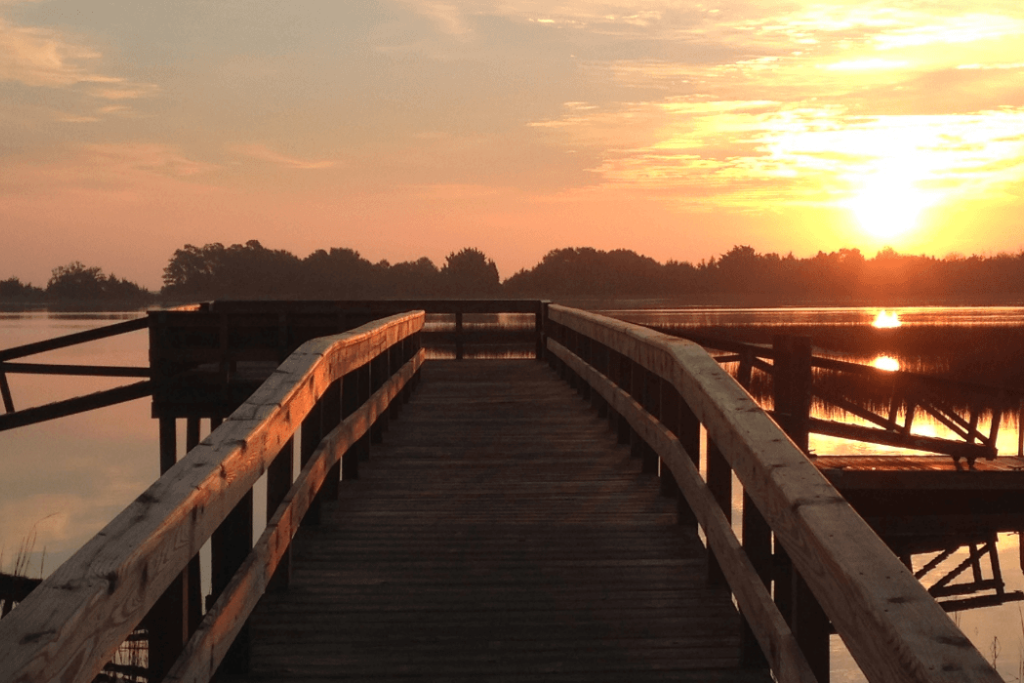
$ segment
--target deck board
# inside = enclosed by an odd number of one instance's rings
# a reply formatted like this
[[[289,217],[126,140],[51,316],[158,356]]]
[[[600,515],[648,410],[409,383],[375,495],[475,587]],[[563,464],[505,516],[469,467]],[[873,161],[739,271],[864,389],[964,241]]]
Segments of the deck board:
[[[695,533],[675,525],[675,502],[659,496],[656,478],[646,474],[591,409],[538,361],[428,361],[418,391],[360,469],[360,479],[343,483],[338,501],[325,505],[322,525],[302,528],[295,540],[293,581],[288,592],[264,596],[252,618],[252,657],[250,679],[270,682],[346,680],[601,681],[769,681],[766,672],[738,668],[740,620],[726,590],[706,585],[706,553]]]

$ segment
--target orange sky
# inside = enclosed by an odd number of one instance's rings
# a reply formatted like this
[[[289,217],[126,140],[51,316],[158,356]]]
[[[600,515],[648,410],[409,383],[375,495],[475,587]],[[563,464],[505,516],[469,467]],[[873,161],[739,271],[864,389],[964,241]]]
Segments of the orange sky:
[[[176,247],[253,239],[303,256],[317,248],[351,246],[373,261],[443,256],[467,245],[494,257],[504,278],[558,247],[630,248],[655,258],[700,261],[739,245],[803,256],[844,247],[932,254],[1017,252],[1024,244],[1020,227],[1024,165],[1024,6],[1017,0],[846,1],[740,0],[701,3],[664,0],[350,0],[118,2],[98,0],[0,0],[0,275],[44,285],[52,268],[76,259],[154,288]]]

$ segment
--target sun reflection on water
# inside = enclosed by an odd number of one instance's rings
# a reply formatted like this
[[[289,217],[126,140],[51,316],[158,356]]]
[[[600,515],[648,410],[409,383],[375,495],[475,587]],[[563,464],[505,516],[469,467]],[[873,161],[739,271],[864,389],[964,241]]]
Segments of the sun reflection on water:
[[[871,363],[872,366],[878,369],[886,371],[896,371],[900,370],[900,363],[896,358],[886,355],[882,355],[873,359]]]
[[[896,328],[901,326],[901,322],[898,315],[895,311],[891,313],[883,309],[876,316],[872,324],[873,327],[883,329]]]

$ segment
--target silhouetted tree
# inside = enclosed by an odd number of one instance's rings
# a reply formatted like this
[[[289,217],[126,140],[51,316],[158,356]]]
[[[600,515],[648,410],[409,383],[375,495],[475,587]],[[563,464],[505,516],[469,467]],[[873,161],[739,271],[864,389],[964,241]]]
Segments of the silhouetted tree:
[[[99,267],[87,267],[80,262],[76,261],[67,265],[54,268],[46,289],[47,300],[58,302],[108,302],[141,303],[150,298],[150,293],[138,285],[125,279],[120,279],[113,275],[105,275]]]
[[[446,257],[446,261],[440,272],[441,279],[445,293],[451,296],[482,297],[495,296],[503,290],[496,264],[481,251],[474,248],[465,248],[457,252],[452,252]]]
[[[0,280],[0,301],[15,303],[28,303],[41,301],[44,297],[44,290],[27,283],[22,283],[18,277],[12,277],[5,280]]]

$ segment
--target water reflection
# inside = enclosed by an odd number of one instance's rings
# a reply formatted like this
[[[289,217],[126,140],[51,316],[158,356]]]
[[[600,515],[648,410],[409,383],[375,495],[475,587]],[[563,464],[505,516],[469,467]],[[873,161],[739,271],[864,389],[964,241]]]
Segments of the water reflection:
[[[871,362],[872,366],[881,370],[892,372],[898,371],[901,367],[899,361],[894,357],[887,355],[881,355],[874,358]]]
[[[889,312],[883,309],[877,315],[872,323],[872,326],[879,329],[890,329],[900,327],[902,324],[897,311]]]

